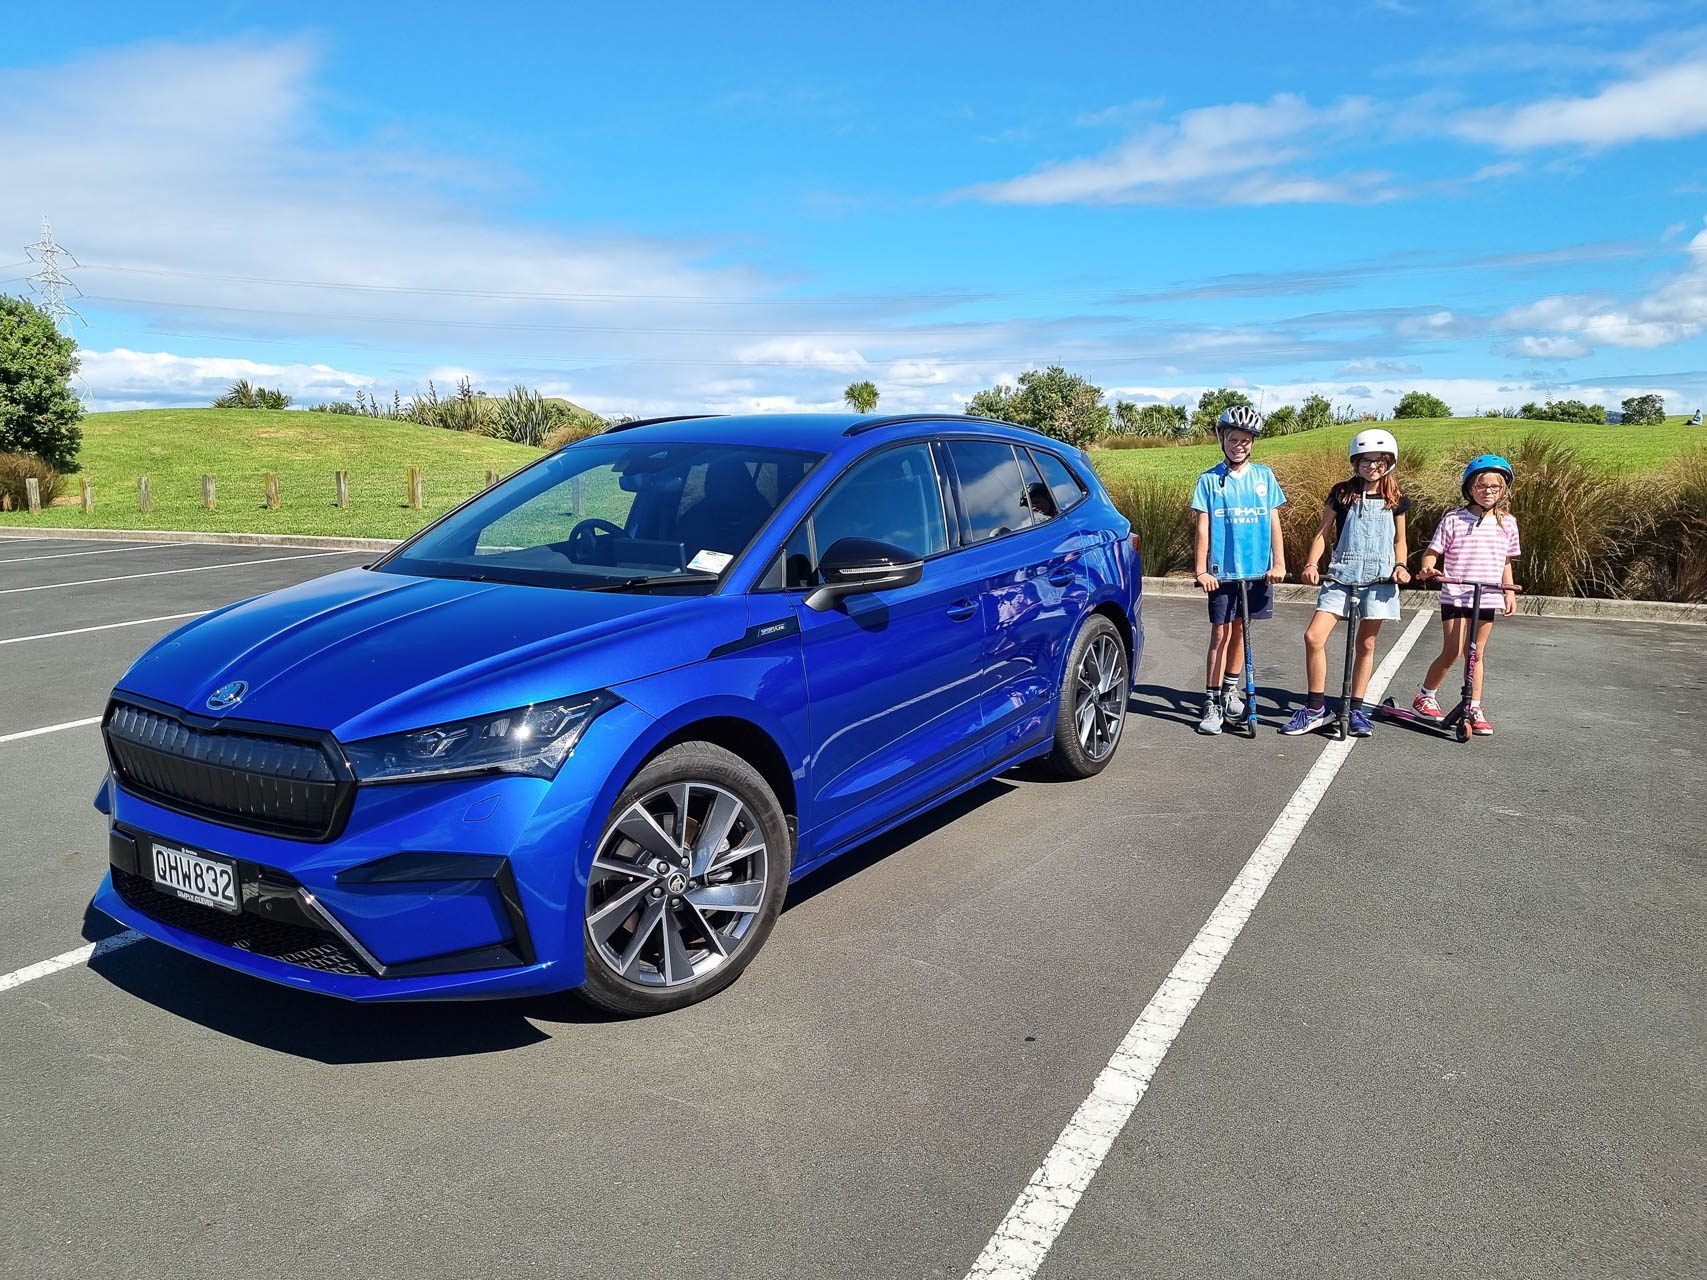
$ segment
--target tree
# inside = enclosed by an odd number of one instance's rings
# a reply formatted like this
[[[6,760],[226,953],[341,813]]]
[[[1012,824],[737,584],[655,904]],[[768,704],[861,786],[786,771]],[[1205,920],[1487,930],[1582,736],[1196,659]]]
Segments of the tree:
[[[74,338],[60,334],[50,318],[29,301],[0,294],[0,452],[31,453],[60,471],[73,471],[83,435],[77,425],[82,410],[70,382],[79,365]]]
[[[292,403],[292,398],[281,390],[252,386],[247,379],[238,379],[229,385],[226,392],[212,401],[212,408],[250,408],[285,409]]]
[[[1297,409],[1290,405],[1282,405],[1269,412],[1264,420],[1264,434],[1278,436],[1287,435],[1299,430]]]
[[[863,414],[873,412],[881,395],[876,385],[867,379],[850,384],[844,391],[844,401],[856,412]]]
[[[1248,396],[1235,389],[1220,388],[1213,391],[1206,391],[1200,396],[1197,407],[1191,417],[1191,426],[1194,434],[1206,434],[1213,431],[1220,414],[1229,408],[1236,406],[1255,407]]]
[[[1664,398],[1656,393],[1623,399],[1621,403],[1622,415],[1622,422],[1627,425],[1661,425],[1664,419]]]
[[[1102,389],[1075,375],[1068,374],[1062,366],[1050,366],[1044,370],[1031,370],[1020,375],[1018,387],[1001,386],[977,393],[967,405],[968,415],[995,418],[1028,426],[1076,447],[1083,447],[1109,431],[1110,411],[1102,402]]]
[[[1398,419],[1435,419],[1452,417],[1452,410],[1441,398],[1420,390],[1410,390],[1401,397],[1393,409],[1393,418]]]
[[[1312,394],[1306,398],[1299,409],[1297,430],[1302,431],[1311,430],[1330,425],[1334,417],[1331,402],[1319,394]]]
[[[1188,415],[1182,407],[1163,403],[1137,404],[1119,400],[1115,406],[1113,432],[1117,434],[1151,438],[1168,438],[1182,436],[1188,428]]]
[[[1537,405],[1533,402],[1524,403],[1520,411],[1520,416],[1526,419],[1595,424],[1605,424],[1607,420],[1605,408],[1600,405],[1591,405],[1578,400],[1556,401],[1549,400],[1543,405]]]

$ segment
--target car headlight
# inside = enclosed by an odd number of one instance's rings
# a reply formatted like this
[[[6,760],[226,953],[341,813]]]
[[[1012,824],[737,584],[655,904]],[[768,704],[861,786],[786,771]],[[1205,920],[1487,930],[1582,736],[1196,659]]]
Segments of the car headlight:
[[[621,699],[603,690],[568,699],[537,703],[507,711],[348,743],[343,747],[359,781],[368,783],[511,774],[552,779],[591,722]]]

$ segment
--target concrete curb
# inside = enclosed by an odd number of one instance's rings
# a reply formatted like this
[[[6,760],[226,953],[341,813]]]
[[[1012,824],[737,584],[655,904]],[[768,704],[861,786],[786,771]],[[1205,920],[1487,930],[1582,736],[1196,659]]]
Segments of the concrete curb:
[[[51,529],[0,525],[0,538],[143,541],[265,546],[362,551],[389,551],[401,540],[348,538],[327,536],[86,529]],[[1534,596],[1519,596],[1519,612],[1524,615],[1595,620],[1707,624],[1707,605],[1648,601]],[[1202,597],[1192,580],[1182,577],[1144,577],[1144,593],[1166,598]],[[1308,605],[1316,600],[1317,587],[1282,582],[1276,586],[1277,602]],[[1405,591],[1403,602],[1404,609],[1435,608],[1433,591]]]
[[[1660,622],[1679,624],[1707,624],[1707,605],[1649,601],[1537,596],[1520,595],[1518,612],[1523,615],[1613,621]],[[1202,593],[1191,579],[1182,577],[1144,577],[1144,594],[1170,598],[1202,598]],[[1275,587],[1276,602],[1292,604],[1314,604],[1319,588],[1302,584],[1282,583]],[[1401,593],[1401,607],[1407,610],[1433,609],[1437,606],[1434,590],[1406,590]]]
[[[367,551],[387,551],[397,546],[400,540],[353,538],[311,535],[286,535],[184,531],[81,529],[70,528],[60,529],[0,525],[0,539],[14,537],[29,539],[154,542],[289,547],[305,549],[340,549]]]

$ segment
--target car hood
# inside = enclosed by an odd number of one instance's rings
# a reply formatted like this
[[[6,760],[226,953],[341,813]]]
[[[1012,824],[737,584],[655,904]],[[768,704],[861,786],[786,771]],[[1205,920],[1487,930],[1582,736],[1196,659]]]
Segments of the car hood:
[[[121,680],[118,688],[203,714],[331,730],[346,741],[568,696],[685,665],[743,634],[747,608],[743,597],[690,597],[581,591],[418,577],[354,568],[230,606],[184,626],[142,655]],[[206,701],[215,690],[239,680],[248,686],[238,704],[210,712]]]

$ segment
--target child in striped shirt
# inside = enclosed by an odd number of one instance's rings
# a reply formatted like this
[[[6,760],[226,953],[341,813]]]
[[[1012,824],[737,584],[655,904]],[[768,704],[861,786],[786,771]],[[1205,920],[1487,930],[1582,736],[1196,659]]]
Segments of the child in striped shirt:
[[[1518,525],[1507,504],[1515,472],[1505,458],[1487,453],[1470,461],[1463,474],[1460,487],[1467,505],[1446,514],[1438,524],[1420,565],[1419,578],[1443,577],[1465,583],[1504,585],[1502,610],[1491,607],[1492,593],[1484,589],[1483,606],[1472,619],[1474,593],[1471,585],[1441,585],[1442,650],[1431,664],[1412,704],[1417,714],[1437,721],[1443,714],[1436,697],[1440,682],[1463,656],[1471,626],[1475,625],[1478,659],[1472,678],[1472,700],[1467,717],[1473,734],[1488,736],[1495,731],[1481,707],[1488,641],[1497,612],[1511,617],[1516,611],[1516,597],[1510,561],[1520,554]]]

